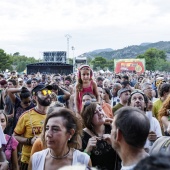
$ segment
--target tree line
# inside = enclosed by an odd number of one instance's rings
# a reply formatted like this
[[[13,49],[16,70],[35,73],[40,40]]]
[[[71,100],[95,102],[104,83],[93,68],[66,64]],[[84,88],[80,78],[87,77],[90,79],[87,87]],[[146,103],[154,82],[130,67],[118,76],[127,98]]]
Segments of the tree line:
[[[39,60],[38,60],[33,57],[29,57],[22,55],[21,56],[19,52],[17,52],[13,54],[8,54],[2,49],[0,49],[0,70],[1,72],[7,70],[5,69],[12,70],[16,70],[17,72],[21,72],[25,70],[26,69],[26,65],[29,64],[39,62]],[[166,51],[156,49],[154,48],[150,48],[143,54],[136,56],[136,58],[144,58],[146,62],[146,70],[150,70],[154,71],[157,70],[162,71],[166,71],[170,72],[170,61],[168,61],[168,58],[165,52]],[[110,69],[108,70],[113,71],[114,69],[114,58],[112,59],[107,59],[100,56],[98,56],[93,59],[89,58],[87,59],[87,63],[92,66],[95,71],[97,71],[101,69],[105,70]],[[69,63],[71,64],[73,63],[71,59],[69,59]]]
[[[157,48],[151,48],[147,50],[146,50],[144,54],[139,54],[141,55],[136,56],[136,59],[145,59],[145,66],[146,70],[150,70],[154,71],[158,70],[159,71],[165,71],[170,72],[170,58],[168,62],[168,58],[165,52],[166,51],[155,49]],[[101,69],[105,70],[104,71],[108,69],[111,71],[115,70],[114,69],[114,59],[108,60],[100,56],[98,56],[93,59],[88,59],[88,64],[89,64],[94,67],[92,68],[97,71]],[[122,58],[121,58],[119,59],[124,59]]]

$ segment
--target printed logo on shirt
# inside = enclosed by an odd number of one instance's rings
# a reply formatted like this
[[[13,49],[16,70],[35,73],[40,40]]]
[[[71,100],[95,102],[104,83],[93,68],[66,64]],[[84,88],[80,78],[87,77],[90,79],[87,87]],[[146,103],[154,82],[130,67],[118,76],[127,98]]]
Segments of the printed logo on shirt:
[[[41,126],[39,127],[33,127],[32,132],[32,134],[40,134],[42,131],[42,127]]]

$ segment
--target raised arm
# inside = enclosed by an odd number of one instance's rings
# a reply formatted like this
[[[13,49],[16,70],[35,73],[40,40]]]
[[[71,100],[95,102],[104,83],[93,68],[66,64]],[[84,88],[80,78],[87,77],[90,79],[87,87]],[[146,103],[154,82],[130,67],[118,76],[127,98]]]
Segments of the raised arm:
[[[10,88],[6,90],[8,91],[7,92],[12,102],[15,103],[16,99],[15,93],[21,92],[21,88]]]

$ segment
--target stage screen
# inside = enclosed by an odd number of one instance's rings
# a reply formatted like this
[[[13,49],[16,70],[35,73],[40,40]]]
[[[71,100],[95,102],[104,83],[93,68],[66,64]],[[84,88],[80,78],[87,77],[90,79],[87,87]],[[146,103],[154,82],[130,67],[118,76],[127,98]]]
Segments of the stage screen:
[[[46,51],[48,52],[43,52],[43,60],[46,62],[53,62],[66,63],[66,51]]]

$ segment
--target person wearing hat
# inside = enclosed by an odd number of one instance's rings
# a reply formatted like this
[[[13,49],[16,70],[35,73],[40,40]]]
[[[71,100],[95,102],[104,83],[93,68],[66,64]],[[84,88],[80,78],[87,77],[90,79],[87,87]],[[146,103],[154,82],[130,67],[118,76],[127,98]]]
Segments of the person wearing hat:
[[[121,88],[118,92],[118,96],[120,100],[121,101],[112,108],[113,116],[115,112],[122,107],[127,105],[127,102],[131,92],[131,90],[127,88]]]
[[[48,85],[49,86],[42,85],[38,85],[33,89],[32,90],[32,97],[36,102],[37,106],[23,113],[20,117],[16,126],[14,130],[14,135],[16,139],[17,139],[19,143],[23,144],[22,151],[21,163],[21,167],[19,167],[23,170],[27,170],[28,164],[30,159],[30,155],[32,147],[33,144],[39,135],[41,134],[44,121],[46,117],[46,112],[48,107],[51,103],[51,97],[50,95],[52,91],[52,86]]]

